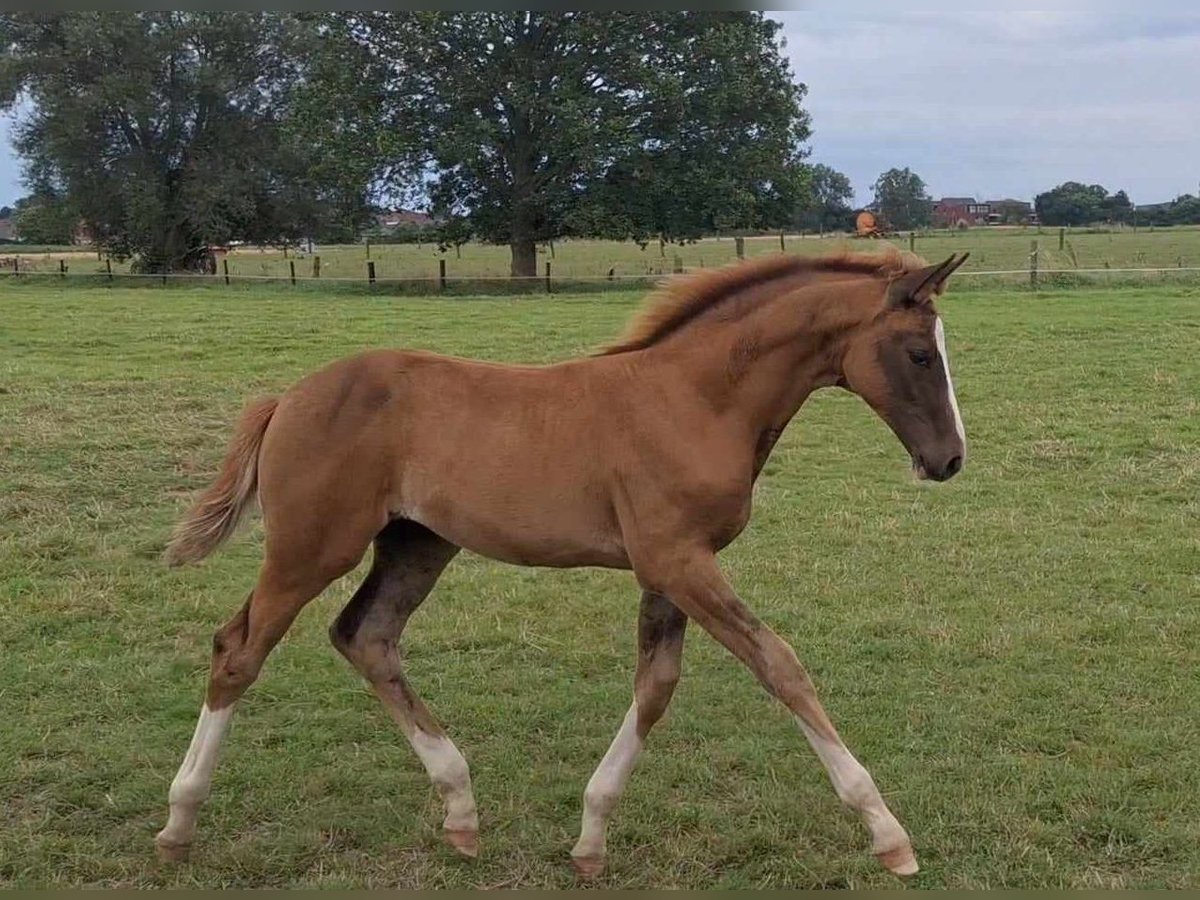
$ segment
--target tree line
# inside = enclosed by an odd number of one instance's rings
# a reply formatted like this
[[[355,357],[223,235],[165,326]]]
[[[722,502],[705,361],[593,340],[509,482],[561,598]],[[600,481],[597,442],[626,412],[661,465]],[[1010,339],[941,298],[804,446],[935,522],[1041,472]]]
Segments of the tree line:
[[[236,239],[260,243],[355,236],[367,224],[375,201],[419,202],[436,216],[445,241],[482,240],[511,246],[513,275],[534,275],[536,243],[571,236],[681,240],[723,229],[767,229],[788,223],[809,194],[805,92],[781,53],[778,24],[756,12],[428,12],[171,12],[3,13],[0,17],[0,107],[25,109],[14,138],[34,197],[28,225],[84,221],[98,244],[149,272],[202,266],[209,245]]]
[[[15,210],[17,228],[28,242],[60,243],[83,224],[94,244],[148,272],[202,268],[210,246],[237,240],[261,244],[351,241],[366,231],[380,203],[416,205],[433,213],[437,240],[450,244],[474,239],[510,246],[513,275],[534,275],[537,244],[567,237],[684,241],[715,233],[786,228],[819,231],[853,228],[853,189],[843,172],[807,161],[810,118],[803,105],[806,92],[783,56],[778,24],[757,12],[145,12],[0,12],[0,109],[20,112],[14,139],[31,193]],[[1037,211],[1046,225],[1138,220],[1125,192],[1069,182],[1037,197]],[[908,168],[893,168],[875,180],[873,206],[893,229],[929,226],[934,206],[923,180]],[[1200,221],[1200,202],[1187,195],[1155,213],[1155,224]]]

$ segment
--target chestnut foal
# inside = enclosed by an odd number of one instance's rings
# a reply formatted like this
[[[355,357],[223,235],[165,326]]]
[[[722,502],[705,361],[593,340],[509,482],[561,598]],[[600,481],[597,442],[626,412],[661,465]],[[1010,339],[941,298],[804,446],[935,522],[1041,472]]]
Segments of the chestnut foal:
[[[679,676],[685,626],[689,618],[729,649],[794,715],[844,803],[861,813],[880,863],[901,876],[918,871],[909,837],[884,802],[871,776],[843,744],[790,645],[753,615],[721,574],[715,555],[739,534],[749,519],[753,484],[776,440],[809,394],[819,387],[840,386],[860,395],[889,425],[911,456],[917,477],[945,481],[962,467],[966,446],[947,361],[942,325],[931,302],[966,255],[933,266],[895,251],[808,259],[780,255],[680,278],[659,291],[622,340],[593,356],[543,367],[500,365],[415,352],[374,351],[332,363],[281,395],[249,406],[238,425],[219,476],[179,525],[166,555],[173,565],[202,559],[230,534],[256,494],[265,523],[265,557],[256,583],[240,612],[215,634],[207,695],[193,739],[170,791],[170,814],[156,844],[167,859],[186,856],[234,705],[303,606],[375,548],[370,573],[330,629],[333,644],[366,679],[401,728],[445,801],[445,837],[461,854],[477,855],[478,820],[467,762],[405,679],[396,646],[403,628],[460,548],[521,566],[632,568],[642,589],[633,704],[584,792],[581,834],[571,856],[581,875],[596,876],[604,865],[606,826],[651,728],[666,710]]]

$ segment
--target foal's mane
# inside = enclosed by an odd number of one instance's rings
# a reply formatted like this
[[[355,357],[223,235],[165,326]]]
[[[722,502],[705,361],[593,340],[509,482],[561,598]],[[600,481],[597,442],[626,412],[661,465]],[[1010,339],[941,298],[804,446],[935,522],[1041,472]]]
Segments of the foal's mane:
[[[649,297],[638,314],[632,319],[619,340],[600,349],[597,355],[612,355],[646,348],[665,338],[726,299],[742,291],[774,280],[807,272],[841,272],[889,279],[924,266],[925,262],[914,254],[889,248],[878,252],[857,252],[847,251],[815,257],[778,254],[692,274],[666,282]]]

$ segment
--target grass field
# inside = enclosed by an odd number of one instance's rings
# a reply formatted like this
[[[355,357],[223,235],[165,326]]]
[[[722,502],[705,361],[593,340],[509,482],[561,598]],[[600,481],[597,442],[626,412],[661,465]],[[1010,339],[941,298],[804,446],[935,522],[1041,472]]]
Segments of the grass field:
[[[975,228],[960,232],[941,231],[917,236],[915,250],[932,261],[967,249],[973,254],[962,273],[1027,269],[1031,240],[1038,240],[1040,269],[1200,267],[1200,227],[1105,231],[1069,230],[1062,251],[1058,250],[1058,228]],[[631,242],[577,240],[556,242],[552,255],[547,246],[539,247],[538,276],[544,275],[544,262],[550,262],[554,278],[604,278],[610,270],[622,277],[663,274],[673,272],[677,255],[686,269],[723,265],[736,259],[735,240],[710,238],[692,244],[659,246],[655,241],[642,248]],[[446,260],[448,278],[504,277],[509,274],[510,252],[506,246],[473,244],[441,253],[434,244],[416,245],[372,245],[369,252],[379,279],[437,278],[440,260]],[[312,255],[305,253],[283,255],[281,251],[238,248],[227,257],[231,275],[289,277],[289,264],[294,261],[298,280],[312,278]],[[21,253],[19,266],[24,271],[57,272],[63,259],[72,274],[105,273],[105,262],[94,253],[76,248],[42,248],[40,253]],[[367,247],[358,245],[318,247],[322,279],[366,279]],[[878,248],[880,242],[849,239],[844,235],[821,238],[792,236],[785,240],[788,251],[811,255],[849,246],[857,250]],[[746,255],[779,252],[778,236],[747,238]],[[128,263],[112,262],[114,272],[128,271]],[[907,235],[892,239],[899,246],[908,248]],[[18,251],[8,247],[0,257],[10,257]]]
[[[467,863],[439,842],[439,801],[402,737],[324,635],[361,573],[343,579],[305,611],[237,712],[190,865],[156,863],[151,839],[164,820],[167,788],[191,735],[205,683],[211,632],[240,606],[260,558],[255,527],[200,567],[167,571],[157,558],[190,493],[209,482],[243,398],[278,390],[322,362],[367,346],[404,345],[505,360],[561,360],[612,336],[635,304],[634,294],[463,302],[180,290],[72,289],[9,283],[0,288],[0,885],[183,886],[566,887],[583,785],[614,734],[630,698],[637,591],[628,573],[516,569],[462,556],[406,631],[409,675],[472,763],[482,822],[483,857]],[[858,399],[831,391],[816,395],[786,434],[761,478],[751,527],[722,557],[733,582],[762,618],[794,642],[850,746],[869,768],[912,837],[923,868],[914,887],[1200,887],[1200,530],[1200,289],[1164,288],[1037,295],[973,292],[942,302],[971,451],[964,474],[946,486],[915,485],[898,444]],[[843,811],[792,720],[707,636],[691,632],[677,700],[653,736],[610,829],[608,887],[890,887],[898,883],[875,866],[857,818]]]

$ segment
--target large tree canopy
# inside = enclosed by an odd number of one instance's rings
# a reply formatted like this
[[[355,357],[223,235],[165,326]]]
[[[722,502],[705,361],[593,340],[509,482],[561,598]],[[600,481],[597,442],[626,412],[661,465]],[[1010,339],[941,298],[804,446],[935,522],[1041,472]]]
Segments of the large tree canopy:
[[[17,130],[16,147],[25,159],[27,180],[36,193],[62,197],[92,229],[98,242],[116,254],[132,256],[143,271],[190,269],[204,263],[207,244],[234,239],[269,242],[293,239],[317,229],[331,210],[353,213],[365,199],[361,185],[347,184],[316,166],[315,143],[288,119],[292,90],[300,83],[312,36],[295,17],[263,12],[172,12],[3,13],[0,17],[0,104],[9,109],[24,95],[32,108]]]
[[[820,231],[845,229],[852,226],[852,209],[850,202],[854,193],[850,180],[847,176],[824,164],[814,164],[810,170],[810,188],[797,208],[795,226],[802,230]]]
[[[1035,197],[1035,206],[1040,221],[1047,225],[1083,225],[1101,221],[1125,222],[1132,218],[1134,208],[1124,190],[1111,195],[1101,184],[1086,185],[1076,182],[1066,182]]]
[[[478,12],[474,13],[406,13],[328,14],[328,33],[351,41],[388,65],[367,69],[363,78],[379,77],[382,102],[361,130],[376,133],[379,121],[403,122],[420,133],[418,139],[393,146],[406,178],[416,167],[425,173],[422,188],[455,233],[511,245],[513,275],[534,275],[537,242],[574,234],[620,237],[690,237],[722,227],[757,227],[787,223],[805,186],[803,143],[809,135],[807,115],[800,106],[805,87],[794,82],[777,44],[778,25],[757,13]],[[341,53],[336,40],[329,40],[326,52]]]
[[[902,169],[893,168],[881,174],[873,185],[874,203],[889,228],[904,230],[928,226],[932,217],[933,202],[927,191],[925,182],[915,173],[906,167]]]
[[[72,243],[78,221],[71,207],[63,198],[47,194],[35,195],[18,199],[12,212],[16,235],[22,241],[30,244],[67,245]]]

